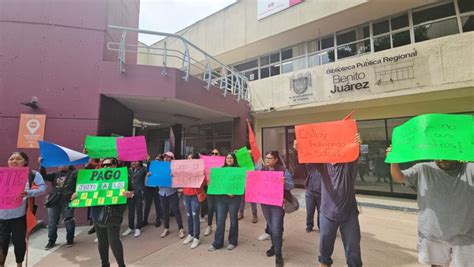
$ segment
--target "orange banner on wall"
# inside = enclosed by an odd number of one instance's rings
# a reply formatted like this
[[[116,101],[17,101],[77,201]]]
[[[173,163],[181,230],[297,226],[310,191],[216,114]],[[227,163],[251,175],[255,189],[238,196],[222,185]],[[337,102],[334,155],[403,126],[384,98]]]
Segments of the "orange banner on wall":
[[[44,137],[45,123],[46,119],[46,115],[42,114],[21,114],[20,119],[19,133],[18,135],[17,148],[39,148],[38,141],[43,141]]]
[[[357,132],[357,126],[355,120],[345,120],[339,121],[301,125],[295,126],[296,137],[298,145],[298,159],[299,163],[338,163],[355,161],[359,155],[359,145],[356,143],[355,136]]]

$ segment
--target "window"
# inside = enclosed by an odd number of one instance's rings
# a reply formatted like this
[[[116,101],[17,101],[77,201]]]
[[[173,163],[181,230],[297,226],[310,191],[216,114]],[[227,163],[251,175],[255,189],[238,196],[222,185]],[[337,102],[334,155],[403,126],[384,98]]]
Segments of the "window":
[[[321,50],[322,50],[334,47],[334,39],[332,35],[328,37],[326,37],[321,39]]]
[[[470,0],[458,0],[458,5],[460,13],[466,13],[464,12],[474,11],[474,1]]]
[[[390,30],[389,20],[388,19],[380,22],[378,22],[373,24],[373,33],[374,35],[378,35],[389,32]]]
[[[374,48],[374,52],[382,51],[385,50],[401,46],[406,45],[411,43],[409,28],[408,13],[403,14],[392,17],[386,19],[372,24],[374,37],[373,38]]]
[[[445,36],[454,34],[459,33],[459,30],[456,17],[451,19],[426,24],[414,28],[415,38],[415,42],[419,42]]]
[[[359,26],[336,34],[336,41],[338,46],[337,51],[337,55],[338,59],[339,59],[369,52],[371,51],[370,42],[370,36],[369,26],[368,24]],[[383,24],[379,24],[379,28],[383,28]]]
[[[391,25],[391,30],[393,31],[398,29],[405,28],[409,26],[409,22],[408,15],[407,13],[404,14],[390,19]]]
[[[392,41],[394,49],[396,47],[407,45],[411,43],[410,34],[409,30],[405,31],[396,33],[392,35]]]
[[[454,3],[450,3],[436,6],[431,8],[427,8],[422,10],[413,12],[413,21],[414,25],[417,25],[422,23],[436,20],[452,16],[456,15],[455,14],[455,12]]]
[[[235,65],[234,68],[238,70],[239,71],[243,71],[257,67],[258,67],[258,63],[257,59],[254,59],[249,61]]]
[[[390,40],[390,36],[388,35],[384,35],[386,36],[378,37],[374,38],[374,52],[382,51],[383,50],[390,49],[391,47]]]
[[[466,16],[461,18],[462,28],[463,32],[465,32],[474,31],[474,15],[470,15],[472,16]]]

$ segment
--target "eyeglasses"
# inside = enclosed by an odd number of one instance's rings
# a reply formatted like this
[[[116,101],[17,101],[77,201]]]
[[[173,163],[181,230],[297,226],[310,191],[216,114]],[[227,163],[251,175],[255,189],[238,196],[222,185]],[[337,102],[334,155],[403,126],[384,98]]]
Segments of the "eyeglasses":
[[[216,156],[220,154],[216,152],[212,152],[211,155],[216,155]]]
[[[113,166],[112,163],[104,163],[103,162],[102,167],[112,167]]]

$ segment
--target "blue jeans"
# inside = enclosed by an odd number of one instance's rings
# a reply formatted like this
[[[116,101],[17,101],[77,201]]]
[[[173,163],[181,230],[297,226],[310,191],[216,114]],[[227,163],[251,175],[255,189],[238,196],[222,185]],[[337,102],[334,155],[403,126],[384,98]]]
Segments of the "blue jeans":
[[[271,236],[272,245],[274,248],[275,255],[282,256],[283,228],[284,216],[285,214],[283,208],[281,207],[269,205],[261,204],[262,212],[264,216],[267,223],[267,227]]]
[[[62,213],[62,215],[67,233],[66,236],[67,241],[71,242],[74,240],[75,228],[74,209],[69,207],[69,203],[65,201],[61,201],[56,205],[47,209],[48,215],[48,236],[49,242],[55,243],[58,237],[57,232],[57,227]]]
[[[320,216],[320,251],[319,262],[328,265],[334,264],[331,258],[334,249],[334,245],[338,228],[340,228],[341,237],[344,246],[347,266],[351,267],[362,266],[362,261],[361,257],[360,244],[361,236],[358,218],[358,214],[354,213],[347,221],[341,223],[329,219],[323,215]]]
[[[306,209],[307,213],[306,222],[306,229],[313,229],[314,227],[314,215],[316,208],[317,210],[317,224],[318,230],[320,227],[320,221],[319,223],[320,212],[321,196],[320,194],[313,191],[308,190],[307,189],[305,193]]]
[[[196,195],[190,196],[184,195],[184,205],[185,205],[188,222],[188,234],[192,236],[197,239],[199,239],[200,235],[200,223],[199,219],[200,211],[199,213],[200,208],[200,204],[198,200]]]
[[[245,205],[245,198],[246,197],[242,196],[242,199],[239,210],[239,213],[242,214],[244,213]],[[251,205],[252,215],[257,216],[257,210],[256,203],[250,203]]]
[[[170,213],[170,208],[176,220],[178,225],[178,229],[183,229],[182,219],[179,207],[179,199],[178,194],[177,192],[173,194],[168,196],[162,196],[160,195],[161,202],[163,210],[164,224],[164,228],[169,229]]]
[[[140,229],[143,225],[143,206],[142,193],[143,192],[139,191],[134,193],[134,197],[128,200],[127,204],[128,208],[128,220],[129,228],[132,229]],[[135,212],[137,216],[137,221],[135,226]]]
[[[231,197],[226,195],[217,195],[215,197],[217,209],[217,228],[215,234],[215,239],[212,246],[218,249],[223,247],[225,230],[225,225],[228,212],[229,213],[230,221],[230,228],[228,240],[231,245],[237,246],[238,242],[238,216],[237,216],[242,196],[235,196]]]

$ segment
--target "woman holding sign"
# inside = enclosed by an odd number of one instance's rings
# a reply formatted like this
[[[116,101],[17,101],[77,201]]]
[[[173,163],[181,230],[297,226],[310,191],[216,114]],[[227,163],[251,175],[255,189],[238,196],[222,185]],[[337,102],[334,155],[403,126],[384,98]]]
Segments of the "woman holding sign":
[[[123,248],[120,236],[120,228],[123,217],[123,213],[127,207],[124,203],[119,205],[101,206],[95,206],[91,207],[91,216],[93,220],[98,242],[98,248],[102,266],[106,267],[110,266],[109,257],[109,246],[111,249],[119,267],[124,267],[125,265]],[[101,163],[102,168],[117,168],[118,162],[117,158],[105,158]],[[128,199],[133,198],[134,195],[133,190],[133,185],[129,175],[128,179],[129,191],[124,191],[122,195]],[[71,200],[76,199],[78,195],[75,193],[71,196]]]
[[[266,251],[267,257],[276,256],[275,262],[277,266],[283,266],[282,250],[284,217],[285,213],[282,202],[282,206],[275,206],[271,205],[261,204],[262,212],[263,213],[268,226],[271,237],[272,245],[270,249]],[[281,159],[278,151],[270,151],[265,154],[265,165],[262,169],[262,171],[280,171],[284,172],[284,177],[282,177],[282,181],[284,184],[284,190],[290,190],[294,188],[294,184],[292,176],[289,171],[285,168]]]
[[[229,243],[227,247],[228,250],[233,250],[237,246],[238,240],[238,213],[242,197],[241,195],[215,195],[216,204],[217,212],[217,229],[216,229],[214,242],[210,246],[207,251],[213,251],[219,249],[223,247],[225,230],[225,222],[227,217],[227,213],[229,213],[230,220]],[[239,167],[235,153],[229,153],[226,157],[224,167]]]
[[[203,183],[200,188],[183,188],[184,202],[185,207],[188,220],[188,236],[183,242],[184,245],[191,243],[191,249],[197,248],[200,243],[200,219],[199,221],[200,213],[200,201],[204,200],[202,197],[206,195],[203,188]],[[199,159],[199,155],[196,153],[190,153],[187,157],[187,159]],[[201,174],[204,175],[204,173]]]
[[[29,171],[26,168],[25,175],[28,175],[27,181],[23,191],[17,197],[22,199],[19,207],[13,208],[4,208],[2,203],[2,208],[0,208],[0,243],[1,247],[0,256],[0,265],[1,267],[5,266],[6,257],[8,252],[10,241],[13,243],[17,266],[21,266],[24,260],[26,249],[26,241],[27,228],[26,209],[27,198],[32,197],[36,197],[42,194],[46,191],[47,187],[40,173],[38,172]],[[22,152],[13,152],[8,159],[8,168],[23,168],[28,166],[29,160],[28,156]],[[2,186],[8,186],[7,184],[11,176],[6,170],[2,176],[6,173],[7,177],[2,177]],[[4,202],[12,202],[12,201],[4,198]],[[33,183],[37,188],[32,188]],[[15,184],[12,180],[9,184]]]

